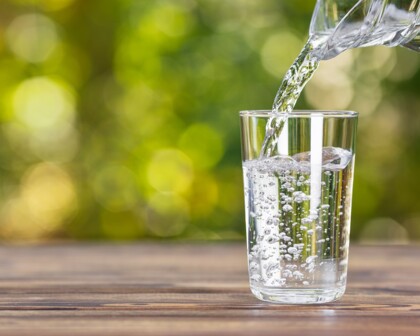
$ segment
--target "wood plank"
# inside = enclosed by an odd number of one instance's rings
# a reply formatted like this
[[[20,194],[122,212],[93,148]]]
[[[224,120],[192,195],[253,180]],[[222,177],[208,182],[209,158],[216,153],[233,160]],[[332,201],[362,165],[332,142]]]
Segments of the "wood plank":
[[[18,247],[0,246],[0,335],[228,335],[253,335],[261,333],[268,335],[377,335],[394,335],[399,332],[408,335],[420,335],[420,246],[351,247],[348,289],[342,300],[331,304],[304,306],[270,305],[257,300],[248,291],[245,244],[141,244],[132,245],[73,245]]]

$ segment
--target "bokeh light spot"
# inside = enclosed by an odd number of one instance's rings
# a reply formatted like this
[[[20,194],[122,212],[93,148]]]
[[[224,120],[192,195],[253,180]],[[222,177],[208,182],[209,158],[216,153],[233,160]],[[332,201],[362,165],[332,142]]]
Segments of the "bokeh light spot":
[[[155,189],[161,192],[165,192],[182,193],[188,190],[191,184],[193,177],[193,169],[191,161],[183,152],[175,149],[167,149],[156,152],[149,164],[147,170],[148,181]]]
[[[23,153],[30,151],[35,154],[40,158],[50,161],[63,162],[71,160],[78,150],[78,132],[74,126],[75,112],[75,98],[73,92],[65,83],[46,77],[36,77],[24,81],[18,85],[13,94],[12,99],[12,119],[6,124],[4,128],[6,136],[16,150]]]
[[[358,52],[357,61],[355,65],[355,70],[359,72],[370,72],[374,71],[378,75],[382,77],[388,77],[389,72],[393,69],[396,61],[395,53],[395,49],[387,47],[379,46],[380,47],[364,48]]]
[[[146,85],[138,85],[127,91],[123,98],[118,103],[116,110],[118,112],[117,116],[126,127],[140,136],[145,136],[154,134],[161,128],[164,121],[172,115],[172,109],[171,102],[167,95],[163,93],[159,93],[154,91]]]
[[[75,104],[74,97],[70,90],[63,84],[46,77],[38,77],[23,81],[17,88],[14,94],[13,99],[14,112],[18,120],[30,129],[35,131],[55,128],[62,123],[72,122],[74,118],[75,110],[74,112]]]
[[[346,109],[352,101],[354,93],[352,82],[346,70],[350,68],[353,62],[352,53],[349,53],[338,56],[337,58],[321,63],[321,64],[313,78],[309,82],[304,92],[307,100],[314,108],[324,110],[333,109]]]
[[[155,235],[161,237],[168,237],[180,235],[186,228],[189,221],[189,208],[187,202],[182,198],[176,195],[157,193],[152,196],[148,203],[147,220],[147,228]]]
[[[365,79],[358,84],[355,88],[354,98],[350,106],[352,110],[361,112],[360,118],[366,118],[370,114],[374,113],[383,99],[383,94],[380,83],[375,77],[371,77],[372,80]]]
[[[56,47],[58,42],[58,36],[55,25],[52,20],[41,14],[27,14],[17,17],[9,26],[6,33],[7,41],[11,49],[17,56],[26,61],[36,63],[45,61],[52,53]]]
[[[283,32],[277,34],[271,35],[264,44],[261,51],[261,58],[264,69],[273,76],[280,79],[284,76],[286,72],[294,60],[301,50],[303,44],[301,40],[291,33],[287,32]]]
[[[78,208],[78,203],[76,189],[73,179],[64,169],[59,166],[47,163],[42,163],[29,168],[23,179],[20,189],[21,192],[3,206],[0,216],[0,235],[7,239],[18,240],[37,240],[46,238],[65,224],[76,212]]]
[[[54,226],[59,224],[77,209],[76,191],[73,181],[69,174],[63,169],[56,165],[45,163],[37,165],[29,170],[23,181],[21,188],[22,199],[26,204],[33,217],[46,225]]]
[[[35,221],[26,204],[21,199],[17,198],[9,201],[3,205],[0,216],[1,216],[0,235],[2,238],[14,241],[25,240],[35,240],[42,239],[42,237],[46,236],[50,233],[49,227]]]
[[[196,168],[208,168],[212,167],[218,163],[222,157],[224,152],[223,142],[219,133],[209,125],[197,123],[189,127],[182,135],[179,141],[179,148],[185,152],[193,161]]]
[[[155,18],[157,27],[168,36],[173,36],[175,37],[183,35],[189,31],[192,23],[189,14],[183,7],[178,5],[174,2],[175,3],[167,3],[163,5],[158,7]]]

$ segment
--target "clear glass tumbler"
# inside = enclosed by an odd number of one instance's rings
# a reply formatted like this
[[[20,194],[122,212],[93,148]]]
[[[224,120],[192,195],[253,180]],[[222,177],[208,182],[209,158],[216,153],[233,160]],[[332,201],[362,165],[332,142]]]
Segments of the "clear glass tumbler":
[[[265,301],[280,303],[300,304],[324,303],[339,299],[344,293],[346,285],[352,194],[355,154],[355,143],[358,113],[346,111],[296,111],[289,114],[277,144],[277,153],[269,158],[261,157],[260,153],[264,140],[266,125],[270,118],[270,111],[244,111],[240,113],[241,123],[243,167],[247,236],[249,277],[251,290],[256,297]]]

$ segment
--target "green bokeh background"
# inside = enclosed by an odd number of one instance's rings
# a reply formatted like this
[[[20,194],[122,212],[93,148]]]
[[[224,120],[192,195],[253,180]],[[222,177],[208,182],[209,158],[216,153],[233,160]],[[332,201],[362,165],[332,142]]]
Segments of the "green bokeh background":
[[[238,111],[245,109],[269,109],[283,75],[304,44],[315,1],[245,0],[109,0],[3,0],[0,4],[0,171],[0,235],[3,241],[37,241],[72,239],[123,240],[146,239],[243,239],[245,235]],[[419,171],[420,167],[420,55],[402,48],[375,47],[347,52],[333,60],[323,63],[298,103],[298,108],[323,109],[351,109],[360,112],[351,239],[365,241],[382,240],[399,243],[420,239]]]

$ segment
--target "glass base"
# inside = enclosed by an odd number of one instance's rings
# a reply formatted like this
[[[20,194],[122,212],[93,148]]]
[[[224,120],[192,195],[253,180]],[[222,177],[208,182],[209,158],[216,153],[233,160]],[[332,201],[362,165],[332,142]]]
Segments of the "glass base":
[[[321,304],[338,300],[343,296],[346,287],[344,286],[326,289],[301,289],[269,288],[260,288],[251,286],[252,293],[260,300],[272,303],[287,304]]]

